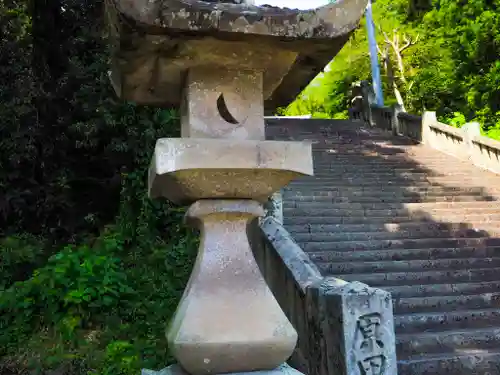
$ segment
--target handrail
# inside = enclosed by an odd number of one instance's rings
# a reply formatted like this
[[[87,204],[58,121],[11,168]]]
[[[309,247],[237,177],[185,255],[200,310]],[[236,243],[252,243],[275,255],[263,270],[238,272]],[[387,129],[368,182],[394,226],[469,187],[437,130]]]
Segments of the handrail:
[[[472,139],[472,143],[473,142],[481,146],[484,146],[488,148],[496,150],[500,153],[500,141],[495,140],[484,136],[477,136]]]
[[[260,268],[278,302],[298,333],[298,342],[296,350],[290,360],[290,364],[307,375],[349,375],[359,373],[360,369],[371,366],[374,359],[382,365],[384,375],[397,375],[397,370],[392,299],[390,293],[358,282],[348,282],[332,277],[324,277],[308,256],[293,239],[286,229],[274,218],[268,217],[259,225],[254,225],[249,230],[253,250]],[[376,345],[365,345],[369,341]],[[368,353],[364,348],[370,347]]]
[[[461,130],[458,128],[453,127],[443,123],[437,122],[428,125],[432,128],[447,134],[451,135],[460,139],[463,139],[463,135]]]
[[[368,100],[363,99],[361,108],[352,108],[349,112],[352,119],[362,119],[368,126],[375,127],[385,130],[392,130],[393,135],[401,135],[425,144],[433,148],[462,160],[468,160],[478,167],[486,169],[496,173],[500,173],[500,142],[480,135],[480,125],[476,123],[469,123],[460,128],[455,127],[442,123],[437,120],[435,112],[426,112],[421,116],[415,115],[400,111],[397,106],[389,107],[379,107],[373,104],[369,105]]]

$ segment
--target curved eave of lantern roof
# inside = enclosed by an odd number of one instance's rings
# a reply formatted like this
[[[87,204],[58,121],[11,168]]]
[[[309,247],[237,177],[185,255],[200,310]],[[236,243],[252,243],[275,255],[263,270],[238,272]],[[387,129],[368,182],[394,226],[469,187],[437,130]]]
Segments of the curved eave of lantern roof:
[[[117,78],[113,84],[124,99],[143,104],[166,105],[179,105],[181,77],[177,77],[187,65],[178,61],[171,66],[169,73],[156,80],[150,73],[150,79],[164,87],[156,96],[146,93],[143,73],[148,65],[142,61],[144,55],[158,50],[154,40],[166,40],[165,45],[170,48],[167,53],[163,53],[164,61],[177,59],[175,49],[192,41],[205,41],[208,47],[215,40],[235,42],[265,51],[292,51],[297,55],[292,65],[282,64],[277,58],[274,69],[266,70],[264,85],[265,113],[271,114],[279,107],[287,106],[326,66],[342,48],[358,25],[367,5],[367,0],[343,0],[312,10],[305,10],[223,3],[212,3],[196,0],[105,0],[114,35],[120,40],[115,46],[118,52],[113,60],[117,77],[124,78],[125,85]]]
[[[107,0],[113,3],[118,12],[147,27],[154,28],[157,33],[162,29],[171,31],[192,31],[198,33],[218,31],[231,33],[235,37],[239,34],[251,34],[264,35],[285,38],[329,39],[341,36],[353,30],[362,16],[367,4],[367,0],[343,0],[314,9],[304,10],[265,6],[257,6],[242,4],[220,3],[213,3],[197,0]]]

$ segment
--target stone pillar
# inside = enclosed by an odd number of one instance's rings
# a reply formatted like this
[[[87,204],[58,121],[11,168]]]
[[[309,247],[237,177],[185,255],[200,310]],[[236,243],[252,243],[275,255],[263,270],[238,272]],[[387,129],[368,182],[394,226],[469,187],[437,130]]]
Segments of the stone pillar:
[[[422,143],[427,145],[431,147],[435,147],[433,145],[434,139],[434,135],[430,127],[430,125],[437,123],[437,119],[436,112],[429,111],[425,111],[423,114],[422,119]]]
[[[183,368],[191,374],[212,374],[274,369],[287,360],[294,350],[297,338],[296,332],[287,319],[265,281],[258,267],[249,244],[246,231],[248,222],[254,218],[264,214],[262,205],[252,200],[200,200],[191,205],[186,216],[201,231],[201,240],[198,258],[181,303],[168,331],[168,342],[173,354]]]
[[[469,122],[462,126],[461,128],[463,135],[463,139],[468,151],[468,159],[472,161],[474,147],[473,140],[477,137],[481,135],[481,125],[477,122]]]
[[[186,222],[201,231],[200,248],[192,274],[174,317],[167,331],[169,348],[179,364],[163,370],[159,373],[144,369],[143,374],[159,374],[186,373],[196,375],[266,371],[291,371],[289,367],[282,365],[293,353],[297,340],[297,333],[285,315],[265,281],[254,258],[247,235],[248,224],[255,218],[265,216],[264,206],[271,196],[278,197],[280,189],[297,176],[312,173],[312,156],[310,143],[265,141],[262,75],[261,71],[203,68],[190,69],[185,82],[181,112],[182,139],[158,139],[150,169],[149,186],[151,197],[164,196],[177,203],[190,205],[186,215]]]
[[[400,113],[404,112],[402,106],[399,104],[394,104],[392,107],[392,123],[391,121],[392,129],[392,134],[396,136],[401,134],[399,115]]]

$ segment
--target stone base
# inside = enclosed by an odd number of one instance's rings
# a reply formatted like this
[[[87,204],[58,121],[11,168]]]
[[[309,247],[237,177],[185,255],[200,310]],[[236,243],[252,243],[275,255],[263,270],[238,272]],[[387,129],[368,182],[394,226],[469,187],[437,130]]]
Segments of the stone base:
[[[168,345],[170,352],[182,368],[191,375],[204,375],[251,372],[275,368],[288,359],[292,354],[297,342],[297,333],[285,315],[265,281],[254,257],[247,235],[248,225],[254,218],[265,214],[260,203],[250,200],[215,200],[203,199],[192,204],[186,214],[188,222],[198,228],[201,236],[199,252],[187,287],[167,331]]]
[[[223,375],[303,375],[302,373],[285,363],[275,369],[271,370],[267,370],[248,372],[229,373]],[[176,363],[163,369],[159,371],[144,369],[141,371],[141,375],[190,375]]]

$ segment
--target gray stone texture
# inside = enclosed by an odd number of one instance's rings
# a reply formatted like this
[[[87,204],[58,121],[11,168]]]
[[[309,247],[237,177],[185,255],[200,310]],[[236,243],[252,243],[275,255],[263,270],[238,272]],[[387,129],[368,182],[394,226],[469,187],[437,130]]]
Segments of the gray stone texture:
[[[225,375],[303,375],[298,371],[285,363],[274,369],[270,370],[255,371],[249,372],[226,373]],[[157,371],[146,369],[142,369],[141,375],[190,375],[178,365],[174,364],[165,368],[161,370]]]
[[[180,365],[191,375],[237,372],[272,369],[284,362],[292,353],[297,341],[297,333],[284,314],[261,274],[247,239],[247,226],[251,220],[264,214],[262,206],[258,202],[251,200],[213,200],[203,199],[191,205],[186,214],[187,222],[200,230],[201,241],[196,262],[186,289],[167,331],[169,348]]]
[[[299,342],[290,363],[306,374],[331,374],[392,375],[397,373],[396,366],[394,328],[391,297],[389,293],[358,282],[349,283],[332,277],[322,277],[321,272],[278,221],[272,218],[268,218],[262,222],[260,227],[265,239],[265,243],[259,245],[256,239],[261,233],[254,233],[253,252],[259,254],[258,263],[270,286],[288,317],[299,333]]]
[[[284,227],[294,241],[296,249],[301,247],[323,276],[343,280],[349,285],[359,282],[392,294],[399,375],[500,375],[500,219],[500,175],[478,168],[477,158],[469,160],[464,142],[464,129],[453,129],[436,121],[434,114],[426,114],[423,129],[421,117],[400,114],[400,133],[407,130],[425,140],[434,136],[433,143],[420,144],[408,138],[392,135],[389,127],[386,132],[355,121],[269,119],[267,126],[267,139],[312,141],[315,177],[300,178],[283,189]],[[294,360],[307,359],[309,353],[322,353],[329,343],[342,341],[339,333],[324,334],[325,344],[308,335],[309,342],[303,342],[304,332],[314,330],[313,322],[322,335],[326,327],[340,325],[335,318],[329,323],[315,324],[317,312],[308,311],[316,302],[310,303],[297,293],[291,298],[276,291],[283,308],[295,326],[305,323],[305,328],[298,328],[302,358],[295,353]],[[352,357],[331,357],[318,355],[316,362],[321,368],[308,368],[308,361],[304,362],[309,374],[334,374],[343,359],[352,361]],[[482,148],[491,170],[500,149],[497,141],[487,140]],[[339,301],[333,306],[340,306],[340,300],[350,300],[339,285],[328,288],[322,293],[336,295]],[[293,312],[306,308],[307,321],[300,323]],[[472,142],[477,150],[484,137],[472,133]],[[326,318],[339,317],[339,310],[332,309],[323,313]],[[364,372],[373,373],[379,362],[375,361]],[[274,259],[276,270],[281,261],[268,255],[266,259]],[[310,286],[306,289],[312,291],[322,283]],[[454,158],[455,153],[462,152],[461,159]],[[303,279],[298,275],[296,285],[300,285]],[[321,293],[308,293],[308,299]],[[268,240],[268,252],[273,249]]]
[[[181,102],[184,78],[188,70],[201,66],[263,71],[264,95],[266,111],[271,111],[280,106],[288,105],[295,97],[328,63],[339,51],[357,26],[366,6],[367,0],[342,0],[315,10],[282,9],[277,7],[257,7],[245,4],[217,3],[192,0],[112,0],[105,2],[112,48],[110,78],[118,95],[127,100],[145,104],[178,106]]]
[[[281,224],[283,223],[283,206],[282,195],[281,190],[273,194],[268,200],[264,206],[265,212],[265,217],[271,217]]]

